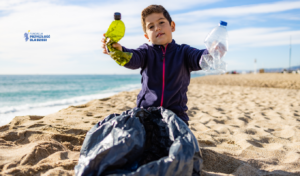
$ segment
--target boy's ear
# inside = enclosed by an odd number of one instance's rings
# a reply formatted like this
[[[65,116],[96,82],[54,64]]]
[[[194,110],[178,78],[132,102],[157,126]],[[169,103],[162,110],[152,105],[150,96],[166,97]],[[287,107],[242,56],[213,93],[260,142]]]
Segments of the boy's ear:
[[[175,22],[173,20],[171,23],[171,29],[173,33],[175,30]]]
[[[147,34],[144,34],[145,38],[149,40],[149,42],[150,42],[149,38]]]

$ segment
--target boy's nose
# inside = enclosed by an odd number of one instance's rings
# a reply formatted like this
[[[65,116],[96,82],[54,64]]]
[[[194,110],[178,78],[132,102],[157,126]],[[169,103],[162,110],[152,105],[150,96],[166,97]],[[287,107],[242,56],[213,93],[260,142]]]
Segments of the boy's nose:
[[[159,25],[158,27],[157,25],[155,28],[155,31],[159,31],[160,29]]]

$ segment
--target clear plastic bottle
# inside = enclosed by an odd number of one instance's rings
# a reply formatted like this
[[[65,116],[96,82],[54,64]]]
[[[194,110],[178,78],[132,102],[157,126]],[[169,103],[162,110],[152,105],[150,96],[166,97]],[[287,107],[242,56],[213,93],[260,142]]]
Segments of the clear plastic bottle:
[[[209,54],[205,55],[203,55],[200,61],[200,67],[204,70],[206,71],[215,70],[225,73],[227,64],[222,60],[228,50],[228,35],[226,27],[227,26],[227,22],[221,21],[218,26],[213,29],[207,36],[204,41],[206,47],[209,52]]]

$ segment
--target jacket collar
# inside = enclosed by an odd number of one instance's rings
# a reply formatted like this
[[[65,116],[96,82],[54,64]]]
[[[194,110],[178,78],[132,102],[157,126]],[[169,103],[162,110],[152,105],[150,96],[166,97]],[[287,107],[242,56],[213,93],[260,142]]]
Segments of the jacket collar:
[[[167,45],[168,50],[176,46],[176,43],[174,39],[172,39],[172,42]],[[160,49],[165,47],[162,45],[157,45],[153,44],[151,45],[155,48],[160,48]]]

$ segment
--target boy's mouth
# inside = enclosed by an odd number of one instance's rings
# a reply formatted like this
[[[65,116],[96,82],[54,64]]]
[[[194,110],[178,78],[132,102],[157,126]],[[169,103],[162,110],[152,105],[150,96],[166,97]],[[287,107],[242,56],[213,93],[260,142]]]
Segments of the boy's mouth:
[[[164,33],[160,33],[155,37],[157,38],[163,35],[164,35]]]

